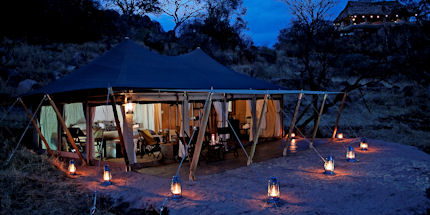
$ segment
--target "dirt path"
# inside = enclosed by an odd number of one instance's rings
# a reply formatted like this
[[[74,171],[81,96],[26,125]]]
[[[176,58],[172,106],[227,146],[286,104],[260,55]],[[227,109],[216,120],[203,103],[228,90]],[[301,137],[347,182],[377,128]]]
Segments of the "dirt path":
[[[430,201],[426,195],[426,189],[430,187],[430,155],[410,146],[369,139],[369,151],[364,151],[357,150],[357,158],[361,161],[354,163],[346,162],[344,145],[351,145],[358,149],[358,140],[346,140],[342,143],[324,144],[317,147],[323,155],[331,155],[335,157],[336,175],[328,176],[323,174],[323,164],[320,158],[311,150],[302,151],[293,156],[273,159],[257,163],[252,167],[244,167],[212,175],[201,176],[194,183],[183,177],[183,199],[176,201],[169,200],[166,205],[171,214],[267,214],[271,213],[280,214],[416,214],[425,213],[430,206]],[[98,189],[102,194],[130,203],[130,208],[146,208],[150,206],[160,207],[169,189],[170,181],[165,178],[137,173],[123,173],[120,168],[113,168],[113,178],[114,185],[107,187],[100,186],[100,180],[95,177],[95,167],[88,167],[80,171],[80,175],[77,179],[91,190]],[[281,204],[278,208],[266,203],[267,180],[271,176],[276,176],[281,184]]]

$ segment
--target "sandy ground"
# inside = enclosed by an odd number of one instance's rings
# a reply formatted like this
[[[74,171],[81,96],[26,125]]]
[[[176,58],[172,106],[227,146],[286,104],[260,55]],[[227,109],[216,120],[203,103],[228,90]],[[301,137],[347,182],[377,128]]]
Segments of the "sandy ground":
[[[277,158],[257,163],[250,167],[243,167],[211,175],[200,176],[197,181],[188,181],[188,178],[183,178],[183,198],[179,200],[168,200],[166,206],[171,214],[267,214],[271,213],[280,214],[425,214],[430,205],[430,200],[426,195],[426,189],[430,187],[430,155],[410,146],[376,140],[369,140],[369,151],[356,150],[359,162],[350,163],[345,160],[345,145],[351,145],[358,149],[358,138],[340,142],[318,145],[318,149],[324,156],[331,155],[335,157],[335,176],[323,175],[323,163],[313,150],[300,151],[292,156]],[[100,194],[108,196],[118,200],[118,204],[125,202],[129,203],[129,208],[147,208],[151,206],[159,208],[162,204],[169,191],[170,180],[164,177],[154,176],[133,172],[124,173],[121,167],[112,167],[113,185],[106,187],[100,186],[101,179],[101,173],[96,177],[96,167],[79,168],[79,175],[74,179],[91,190],[97,189]],[[267,179],[271,176],[276,176],[281,183],[281,203],[278,207],[266,203],[267,197]]]

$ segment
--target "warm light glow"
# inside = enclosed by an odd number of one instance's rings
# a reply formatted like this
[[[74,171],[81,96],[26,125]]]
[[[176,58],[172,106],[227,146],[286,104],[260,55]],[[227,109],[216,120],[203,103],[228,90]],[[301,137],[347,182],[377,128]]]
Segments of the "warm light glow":
[[[368,150],[368,144],[365,142],[360,142],[360,149],[363,150]]]
[[[352,21],[355,21],[355,18],[353,18]]]
[[[339,139],[343,139],[344,137],[343,133],[339,133],[338,135],[337,133],[337,138]]]
[[[111,173],[108,166],[106,164],[103,176],[103,180],[106,182],[110,182],[112,178]]]
[[[126,103],[125,106],[125,110],[126,114],[133,114],[134,110],[133,107],[133,103],[129,102],[130,103]]]
[[[72,159],[69,164],[68,170],[71,175],[73,175],[77,172],[76,171],[75,163]]]
[[[365,18],[364,14],[362,17],[363,18]]]
[[[181,188],[179,183],[176,183],[172,185],[171,190],[172,194],[175,195],[180,195],[181,193]]]
[[[295,133],[291,133],[291,138],[294,138],[295,137]]]
[[[370,18],[373,18],[373,15],[370,15]]]
[[[171,189],[172,197],[173,199],[177,199],[181,197],[182,196],[181,181],[179,177],[180,176],[173,176],[171,184]]]
[[[380,17],[378,14],[377,16],[378,20]]]
[[[279,184],[278,180],[274,177],[271,177],[268,182],[268,202],[274,203],[278,203],[280,198],[280,193]]]
[[[216,143],[215,134],[211,134],[211,145],[215,145]]]
[[[295,145],[296,141],[296,139],[292,139],[291,142],[292,145]]]
[[[348,151],[346,156],[348,160],[349,159],[355,159],[355,152],[353,151]]]
[[[271,187],[270,196],[273,197],[277,197],[278,195],[278,191],[276,185],[272,185]]]
[[[323,173],[327,174],[332,175],[334,174],[334,167],[335,169],[334,163],[334,159],[330,156],[327,158],[326,159],[324,165],[325,172]]]
[[[396,14],[396,17],[398,17],[400,16]]]

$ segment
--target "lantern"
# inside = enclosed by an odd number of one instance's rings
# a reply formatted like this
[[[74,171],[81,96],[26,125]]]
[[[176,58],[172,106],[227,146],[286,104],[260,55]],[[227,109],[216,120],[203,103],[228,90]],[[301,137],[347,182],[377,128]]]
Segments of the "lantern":
[[[216,141],[215,134],[211,134],[211,145],[215,145],[216,143]]]
[[[330,157],[327,157],[325,161],[324,166],[325,172],[323,173],[329,175],[333,175],[335,174],[334,171],[335,167],[334,165],[334,161],[333,157],[329,156]]]
[[[277,177],[271,177],[268,182],[268,202],[271,203],[279,203],[280,199],[280,190],[279,181],[275,178]]]
[[[346,156],[346,160],[349,162],[354,162],[356,161],[355,156],[355,151],[353,147],[349,146],[348,145]]]
[[[103,181],[102,185],[107,186],[112,184],[111,180],[112,178],[111,172],[108,165],[105,165],[103,177],[104,183]]]
[[[366,138],[362,138],[360,142],[360,149],[363,151],[367,151],[368,150],[368,146],[367,139]]]
[[[291,133],[291,138],[295,138],[295,133]]]
[[[171,187],[172,199],[178,199],[182,197],[181,186],[181,180],[179,176],[173,176],[171,184]]]
[[[133,103],[129,102],[124,105],[124,106],[126,114],[133,114],[134,112],[134,108]]]
[[[370,18],[373,18],[373,15],[370,15]]]
[[[68,170],[70,175],[76,175],[76,171],[75,162],[74,160],[70,160]]]
[[[338,133],[337,136],[338,139],[343,139],[344,137],[343,133]]]

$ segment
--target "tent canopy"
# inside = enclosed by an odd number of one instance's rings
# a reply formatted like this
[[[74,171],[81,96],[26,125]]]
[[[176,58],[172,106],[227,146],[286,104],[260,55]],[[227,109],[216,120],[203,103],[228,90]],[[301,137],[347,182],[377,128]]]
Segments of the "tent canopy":
[[[238,73],[220,64],[206,54],[202,50],[197,49],[187,54],[176,56],[168,56],[157,54],[130,40],[125,40],[112,49],[76,71],[60,79],[33,93],[56,93],[97,89],[106,89],[110,87],[117,89],[131,90],[142,89],[212,89],[232,89],[277,90],[283,88],[262,80],[256,79],[246,75]]]

